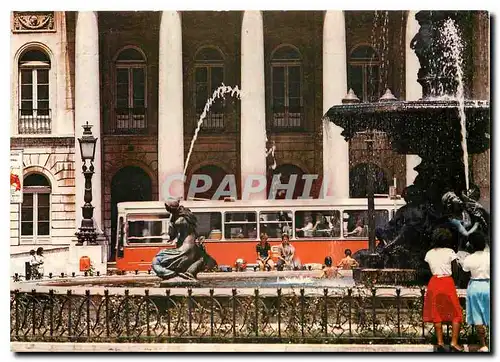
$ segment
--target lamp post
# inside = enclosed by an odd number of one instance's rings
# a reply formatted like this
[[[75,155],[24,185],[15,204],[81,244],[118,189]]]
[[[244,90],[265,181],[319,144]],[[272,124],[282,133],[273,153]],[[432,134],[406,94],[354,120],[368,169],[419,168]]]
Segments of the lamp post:
[[[88,244],[96,244],[97,234],[94,226],[93,217],[93,211],[94,207],[91,205],[92,197],[92,184],[91,180],[94,173],[94,168],[93,164],[95,153],[97,139],[92,134],[91,130],[92,126],[87,123],[82,126],[84,130],[82,137],[78,139],[80,147],[81,156],[83,163],[82,169],[85,179],[84,204],[82,208],[82,213],[83,217],[79,231],[75,234],[78,240],[77,245],[81,246],[85,241]],[[87,168],[86,161],[89,161],[90,166]]]

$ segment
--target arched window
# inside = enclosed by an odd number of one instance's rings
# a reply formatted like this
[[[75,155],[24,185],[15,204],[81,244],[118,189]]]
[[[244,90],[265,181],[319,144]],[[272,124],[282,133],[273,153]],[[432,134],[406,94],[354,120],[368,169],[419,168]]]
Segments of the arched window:
[[[301,55],[297,49],[291,46],[286,45],[278,48],[273,52],[271,59],[272,97],[272,105],[271,103],[273,117],[272,122],[272,128],[299,128],[303,126],[302,121],[303,115],[302,84],[302,60]]]
[[[115,61],[115,99],[114,122],[110,130],[114,133],[141,133],[147,130],[147,125],[146,70],[146,59],[143,53],[138,49],[132,47],[128,47],[120,51]]]
[[[221,53],[218,49],[211,47],[204,47],[197,52],[195,58],[195,110],[196,117],[195,122],[197,122],[204,109],[206,102],[212,95],[214,90],[221,86],[224,81],[224,59]],[[219,130],[224,128],[224,101],[218,98],[212,105],[204,120],[202,129],[207,130]]]
[[[271,188],[274,175],[280,175],[279,182],[284,185],[290,185],[291,181],[291,175],[296,175],[297,176],[294,187],[293,185],[292,199],[296,199],[303,194],[304,186],[305,182],[302,177],[304,175],[304,171],[299,167],[292,164],[282,164],[275,169],[270,177],[269,177],[267,185],[267,191],[268,195]],[[287,194],[287,190],[281,189],[277,190],[275,198],[278,199],[286,199]],[[292,180],[293,183],[293,177]]]
[[[362,163],[355,166],[351,169],[349,174],[350,192],[350,198],[367,198],[367,179],[369,168],[367,163]],[[371,171],[375,173],[374,184],[374,194],[389,194],[389,185],[385,174],[382,168],[372,163]]]
[[[49,56],[43,51],[39,49],[29,49],[23,53],[19,59],[19,119],[18,130],[20,134],[49,134],[51,131],[51,113],[49,97],[49,76],[51,65]]]
[[[379,71],[380,73],[380,59],[374,48],[368,45],[359,45],[352,50],[349,57],[348,66],[348,87],[353,89],[356,94],[362,101],[369,102],[377,101],[381,95],[380,90]]]
[[[44,175],[34,173],[29,175],[24,178],[23,193],[23,202],[21,206],[21,240],[28,243],[36,243],[41,244],[49,242],[50,238],[51,204],[50,200],[51,188],[50,183]]]
[[[192,198],[197,199],[212,199],[215,193],[226,175],[226,172],[221,168],[217,166],[213,165],[209,165],[201,167],[192,174],[195,175],[205,175],[211,178],[212,183],[211,187],[207,190],[203,192],[197,193],[191,196]],[[197,185],[192,185],[198,187],[202,187],[204,183],[203,180],[199,180]],[[223,191],[229,191],[229,183]],[[190,181],[186,185],[191,185],[191,179]],[[186,192],[189,192],[189,186],[188,186]],[[225,199],[222,197],[218,199]]]

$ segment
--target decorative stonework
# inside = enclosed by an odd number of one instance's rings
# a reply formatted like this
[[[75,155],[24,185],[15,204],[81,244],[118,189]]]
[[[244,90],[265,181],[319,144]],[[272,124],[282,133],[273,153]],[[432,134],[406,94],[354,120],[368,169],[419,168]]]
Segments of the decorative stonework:
[[[13,12],[13,17],[12,32],[52,32],[56,31],[55,27],[54,16],[54,11],[50,12]]]

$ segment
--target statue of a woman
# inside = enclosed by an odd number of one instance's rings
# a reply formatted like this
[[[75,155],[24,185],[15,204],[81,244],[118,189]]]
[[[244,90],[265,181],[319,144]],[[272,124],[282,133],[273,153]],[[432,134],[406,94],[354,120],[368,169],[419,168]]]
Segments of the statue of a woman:
[[[197,240],[196,233],[197,220],[195,216],[189,209],[179,205],[179,201],[173,201],[165,204],[166,209],[171,213],[171,229],[170,236],[171,240],[176,240],[176,248],[172,249],[163,249],[156,255],[152,262],[152,269],[161,279],[169,279],[178,276],[188,279],[196,279],[196,274],[208,266],[214,266],[217,262],[207,254],[203,245],[203,240]]]

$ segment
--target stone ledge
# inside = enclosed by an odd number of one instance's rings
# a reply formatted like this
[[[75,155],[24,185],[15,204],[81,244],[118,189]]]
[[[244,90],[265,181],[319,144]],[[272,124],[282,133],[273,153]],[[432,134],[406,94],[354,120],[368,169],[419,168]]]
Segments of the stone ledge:
[[[16,352],[196,352],[312,352],[421,352],[433,352],[433,345],[427,344],[401,344],[397,345],[391,344],[280,344],[241,344],[224,343],[220,344],[204,343],[128,343],[69,343],[23,342],[11,342],[11,351]]]

